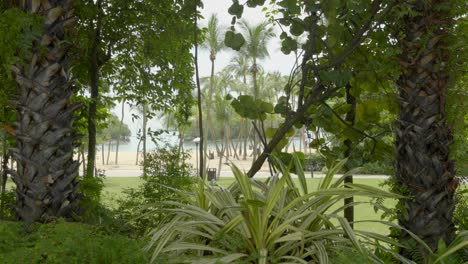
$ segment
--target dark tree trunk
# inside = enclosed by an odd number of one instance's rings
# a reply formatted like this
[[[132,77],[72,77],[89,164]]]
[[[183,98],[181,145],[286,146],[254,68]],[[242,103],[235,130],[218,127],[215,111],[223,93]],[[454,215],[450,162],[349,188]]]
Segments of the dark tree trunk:
[[[71,98],[75,91],[69,76],[70,62],[66,55],[69,47],[65,38],[65,31],[72,21],[70,10],[71,1],[34,1],[38,4],[33,7],[31,1],[22,1],[23,6],[17,6],[27,12],[42,15],[44,19],[44,28],[42,36],[32,44],[31,56],[14,67],[14,72],[17,85],[17,100],[13,103],[17,111],[16,134],[17,147],[11,150],[17,165],[17,170],[11,173],[16,186],[17,200],[16,211],[19,219],[30,223],[35,221],[48,222],[61,216],[71,220],[78,212],[79,196],[77,190],[79,183],[77,179],[79,166],[79,162],[73,159],[73,151],[76,146],[78,137],[73,131],[74,111],[80,106],[71,104]]]
[[[455,231],[453,220],[453,214],[455,203],[454,193],[458,186],[458,182],[454,176],[454,163],[449,157],[452,140],[451,130],[446,123],[446,115],[444,110],[449,78],[447,65],[450,59],[448,44],[446,37],[452,26],[451,10],[437,8],[442,4],[448,4],[448,1],[413,1],[409,3],[401,3],[415,12],[415,16],[405,16],[399,24],[399,42],[402,52],[399,58],[402,69],[398,82],[400,111],[396,125],[396,178],[399,191],[412,198],[400,202],[407,212],[400,212],[399,221],[401,225],[417,235],[429,245],[432,250],[437,250],[438,242],[441,238],[448,244],[454,239]],[[412,238],[405,232],[401,232],[400,241],[405,243]],[[429,253],[422,247],[418,246],[419,254],[427,258]],[[403,249],[402,253],[407,257],[411,257],[415,251]]]
[[[351,87],[349,83],[346,87],[346,102],[350,107],[349,111],[346,113],[345,120],[350,126],[354,126],[355,122],[356,110],[356,98],[352,95],[350,91]],[[354,197],[351,197],[344,199],[344,206],[347,206],[344,210],[344,216],[350,224],[353,229],[354,225],[354,206],[351,205],[354,203]],[[350,159],[353,149],[353,143],[351,139],[347,138],[344,142],[345,147],[346,147],[344,155],[346,158]],[[344,183],[353,184],[353,177],[354,176],[350,175],[344,179]],[[345,167],[346,170],[350,170],[352,168],[347,164],[349,164],[349,160]]]
[[[147,151],[147,107],[148,107],[146,103],[144,103],[143,106],[143,126],[142,130],[143,132],[142,136],[143,150],[142,149],[143,157],[143,176],[146,176],[146,169],[147,161],[146,163]]]
[[[90,67],[89,72],[91,93],[90,94],[90,100],[91,98],[88,114],[88,160],[87,162],[88,164],[86,177],[94,177],[95,168],[96,164],[96,134],[97,132],[96,127],[97,107],[99,100],[99,76],[100,72],[99,53],[99,45],[101,41],[101,32],[103,16],[102,5],[102,0],[97,0],[96,4],[98,9],[98,13],[96,25],[92,24],[95,33],[94,36],[93,43],[91,47],[90,58]]]
[[[205,139],[204,141],[203,126],[203,121],[201,95],[201,91],[199,75],[198,58],[198,27],[197,22],[198,12],[197,8],[200,0],[195,0],[194,7],[194,31],[195,53],[195,71],[196,75],[197,95],[197,105],[199,117],[199,121],[198,125],[200,138],[200,145],[199,154],[200,158],[199,165],[199,178],[203,178],[204,173],[205,169],[204,168],[205,161],[203,157],[204,155],[204,149],[206,149],[204,146]]]

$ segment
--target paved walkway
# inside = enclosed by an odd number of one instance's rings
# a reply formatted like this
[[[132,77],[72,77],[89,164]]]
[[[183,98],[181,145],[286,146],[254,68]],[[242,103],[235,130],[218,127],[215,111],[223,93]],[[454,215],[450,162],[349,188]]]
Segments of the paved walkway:
[[[111,170],[107,170],[105,174],[108,177],[138,177],[142,175],[142,169],[113,169]],[[390,177],[386,175],[353,175],[354,178],[358,178],[379,179],[384,179]],[[267,171],[259,171],[255,177],[259,178],[263,178],[270,177],[270,173]],[[232,171],[226,170],[221,170],[221,177],[234,177]],[[325,174],[321,173],[314,172],[314,178],[323,178]],[[306,177],[310,177],[310,172],[306,172]],[[340,173],[334,176],[337,178],[342,176]]]

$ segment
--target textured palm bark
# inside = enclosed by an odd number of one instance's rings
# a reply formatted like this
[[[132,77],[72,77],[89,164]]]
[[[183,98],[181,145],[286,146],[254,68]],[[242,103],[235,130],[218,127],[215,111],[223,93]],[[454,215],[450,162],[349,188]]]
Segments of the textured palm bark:
[[[19,219],[28,222],[46,222],[58,217],[72,218],[78,208],[79,196],[76,191],[79,184],[77,180],[79,163],[73,159],[73,150],[76,145],[77,136],[72,132],[73,113],[79,106],[69,103],[74,90],[71,84],[69,74],[69,66],[66,55],[68,46],[65,42],[65,29],[73,20],[69,14],[70,1],[18,1],[18,6],[27,12],[44,16],[44,32],[40,39],[33,43],[31,56],[15,66],[14,71],[17,84],[17,98],[13,103],[17,111],[16,134],[17,148],[12,149],[13,156],[17,163],[17,171],[12,173],[14,181],[17,187],[17,204],[16,209]]]
[[[411,199],[402,201],[407,211],[407,217],[403,212],[399,217],[400,224],[420,237],[435,251],[437,247],[439,239],[443,239],[447,244],[453,240],[455,230],[452,216],[455,205],[454,192],[459,184],[454,177],[454,163],[449,159],[450,147],[452,140],[451,129],[447,126],[444,109],[449,77],[446,68],[449,59],[449,55],[445,38],[452,22],[448,11],[436,10],[435,6],[445,1],[413,1],[410,8],[420,14],[410,17],[405,17],[403,22],[404,34],[399,40],[402,51],[400,62],[403,72],[398,81],[400,113],[396,125],[396,139],[397,163],[396,178],[401,192],[411,195]],[[411,238],[406,232],[402,232],[400,239],[403,242]],[[423,257],[429,254],[420,246],[418,250]],[[415,252],[403,250],[403,255],[410,256]]]

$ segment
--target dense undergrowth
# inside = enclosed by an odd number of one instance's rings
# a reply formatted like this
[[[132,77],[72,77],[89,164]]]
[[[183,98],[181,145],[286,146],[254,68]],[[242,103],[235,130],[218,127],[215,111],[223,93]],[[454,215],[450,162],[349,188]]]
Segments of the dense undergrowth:
[[[365,230],[352,230],[342,215],[342,200],[350,195],[380,198],[394,198],[398,196],[374,187],[358,184],[344,186],[343,179],[333,180],[334,173],[340,172],[345,160],[327,170],[317,189],[308,187],[300,162],[296,157],[288,167],[277,160],[277,167],[283,176],[274,177],[264,182],[248,178],[234,167],[235,182],[227,188],[191,177],[192,168],[185,163],[186,155],[173,149],[159,151],[148,156],[143,182],[139,187],[126,190],[121,198],[111,207],[102,203],[101,193],[103,181],[86,182],[83,186],[88,196],[83,205],[87,208],[86,213],[76,218],[83,223],[70,223],[60,220],[47,224],[36,224],[28,225],[11,221],[0,221],[0,263],[148,263],[152,259],[154,263],[357,263],[463,263],[467,258],[468,233],[466,229],[466,217],[467,209],[466,188],[460,188],[458,196],[458,206],[455,214],[459,235],[451,246],[440,245],[439,252],[433,252],[429,259],[413,262],[398,255],[399,242],[390,237]],[[0,218],[14,220],[14,192],[7,192],[2,199],[3,205]],[[288,173],[294,165],[299,179],[292,179]],[[383,225],[399,228],[394,223],[382,221]],[[384,209],[381,203],[374,202],[380,209]]]
[[[34,224],[27,226],[18,222],[4,221],[0,221],[0,262],[4,264],[15,263],[116,263],[146,263],[148,260],[147,253],[142,250],[144,243],[141,241],[134,240],[122,235],[103,232],[99,227],[80,223],[70,223],[63,220],[57,220],[56,222],[45,224]]]

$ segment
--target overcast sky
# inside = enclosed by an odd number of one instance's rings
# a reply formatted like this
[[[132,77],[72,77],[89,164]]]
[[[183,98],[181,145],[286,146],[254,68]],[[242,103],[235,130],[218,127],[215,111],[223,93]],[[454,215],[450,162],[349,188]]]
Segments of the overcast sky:
[[[265,59],[260,61],[260,64],[264,70],[269,72],[278,71],[288,76],[294,63],[294,56],[291,55],[287,56],[280,51],[279,37],[275,37],[270,41],[269,48],[270,58]],[[205,18],[205,20],[200,21],[201,26],[206,26],[208,18],[212,14],[217,14],[221,26],[228,30],[232,17],[227,11],[232,2],[231,0],[202,0],[204,4],[204,9],[202,10],[202,14]],[[265,21],[265,17],[260,8],[254,9],[246,7],[244,9],[243,19],[247,19],[251,26]],[[201,77],[210,75],[211,67],[211,63],[209,59],[209,53],[205,50],[200,50],[199,55],[199,63],[200,75]],[[219,53],[215,62],[215,71],[217,72],[227,65],[231,59],[231,58],[235,56],[235,51],[227,50]],[[137,113],[129,108],[128,104],[126,107],[127,113],[124,118],[124,122],[129,125],[132,132],[133,141],[131,145],[136,145],[135,141],[136,133],[141,125],[141,120],[131,120],[131,113]],[[160,122],[155,118],[149,122],[153,130],[162,128]],[[121,117],[121,107],[118,103],[112,112]]]
[[[269,47],[270,58],[264,60],[260,62],[264,70],[271,72],[274,71],[279,71],[285,75],[289,75],[289,74],[294,63],[294,56],[290,55],[288,56],[283,54],[280,49],[279,37],[276,37],[271,40]],[[202,0],[204,4],[204,8],[201,14],[205,17],[205,21],[201,21],[201,26],[206,26],[208,18],[212,14],[217,14],[221,25],[226,29],[229,29],[232,17],[227,11],[233,0]],[[265,16],[261,9],[257,7],[255,9],[245,6],[243,15],[243,19],[247,19],[251,26],[265,21]],[[200,76],[209,76],[210,74],[211,66],[209,58],[209,53],[201,49],[199,58]],[[217,57],[215,64],[215,70],[218,71],[228,64],[231,58],[235,55],[235,51],[222,51]]]

